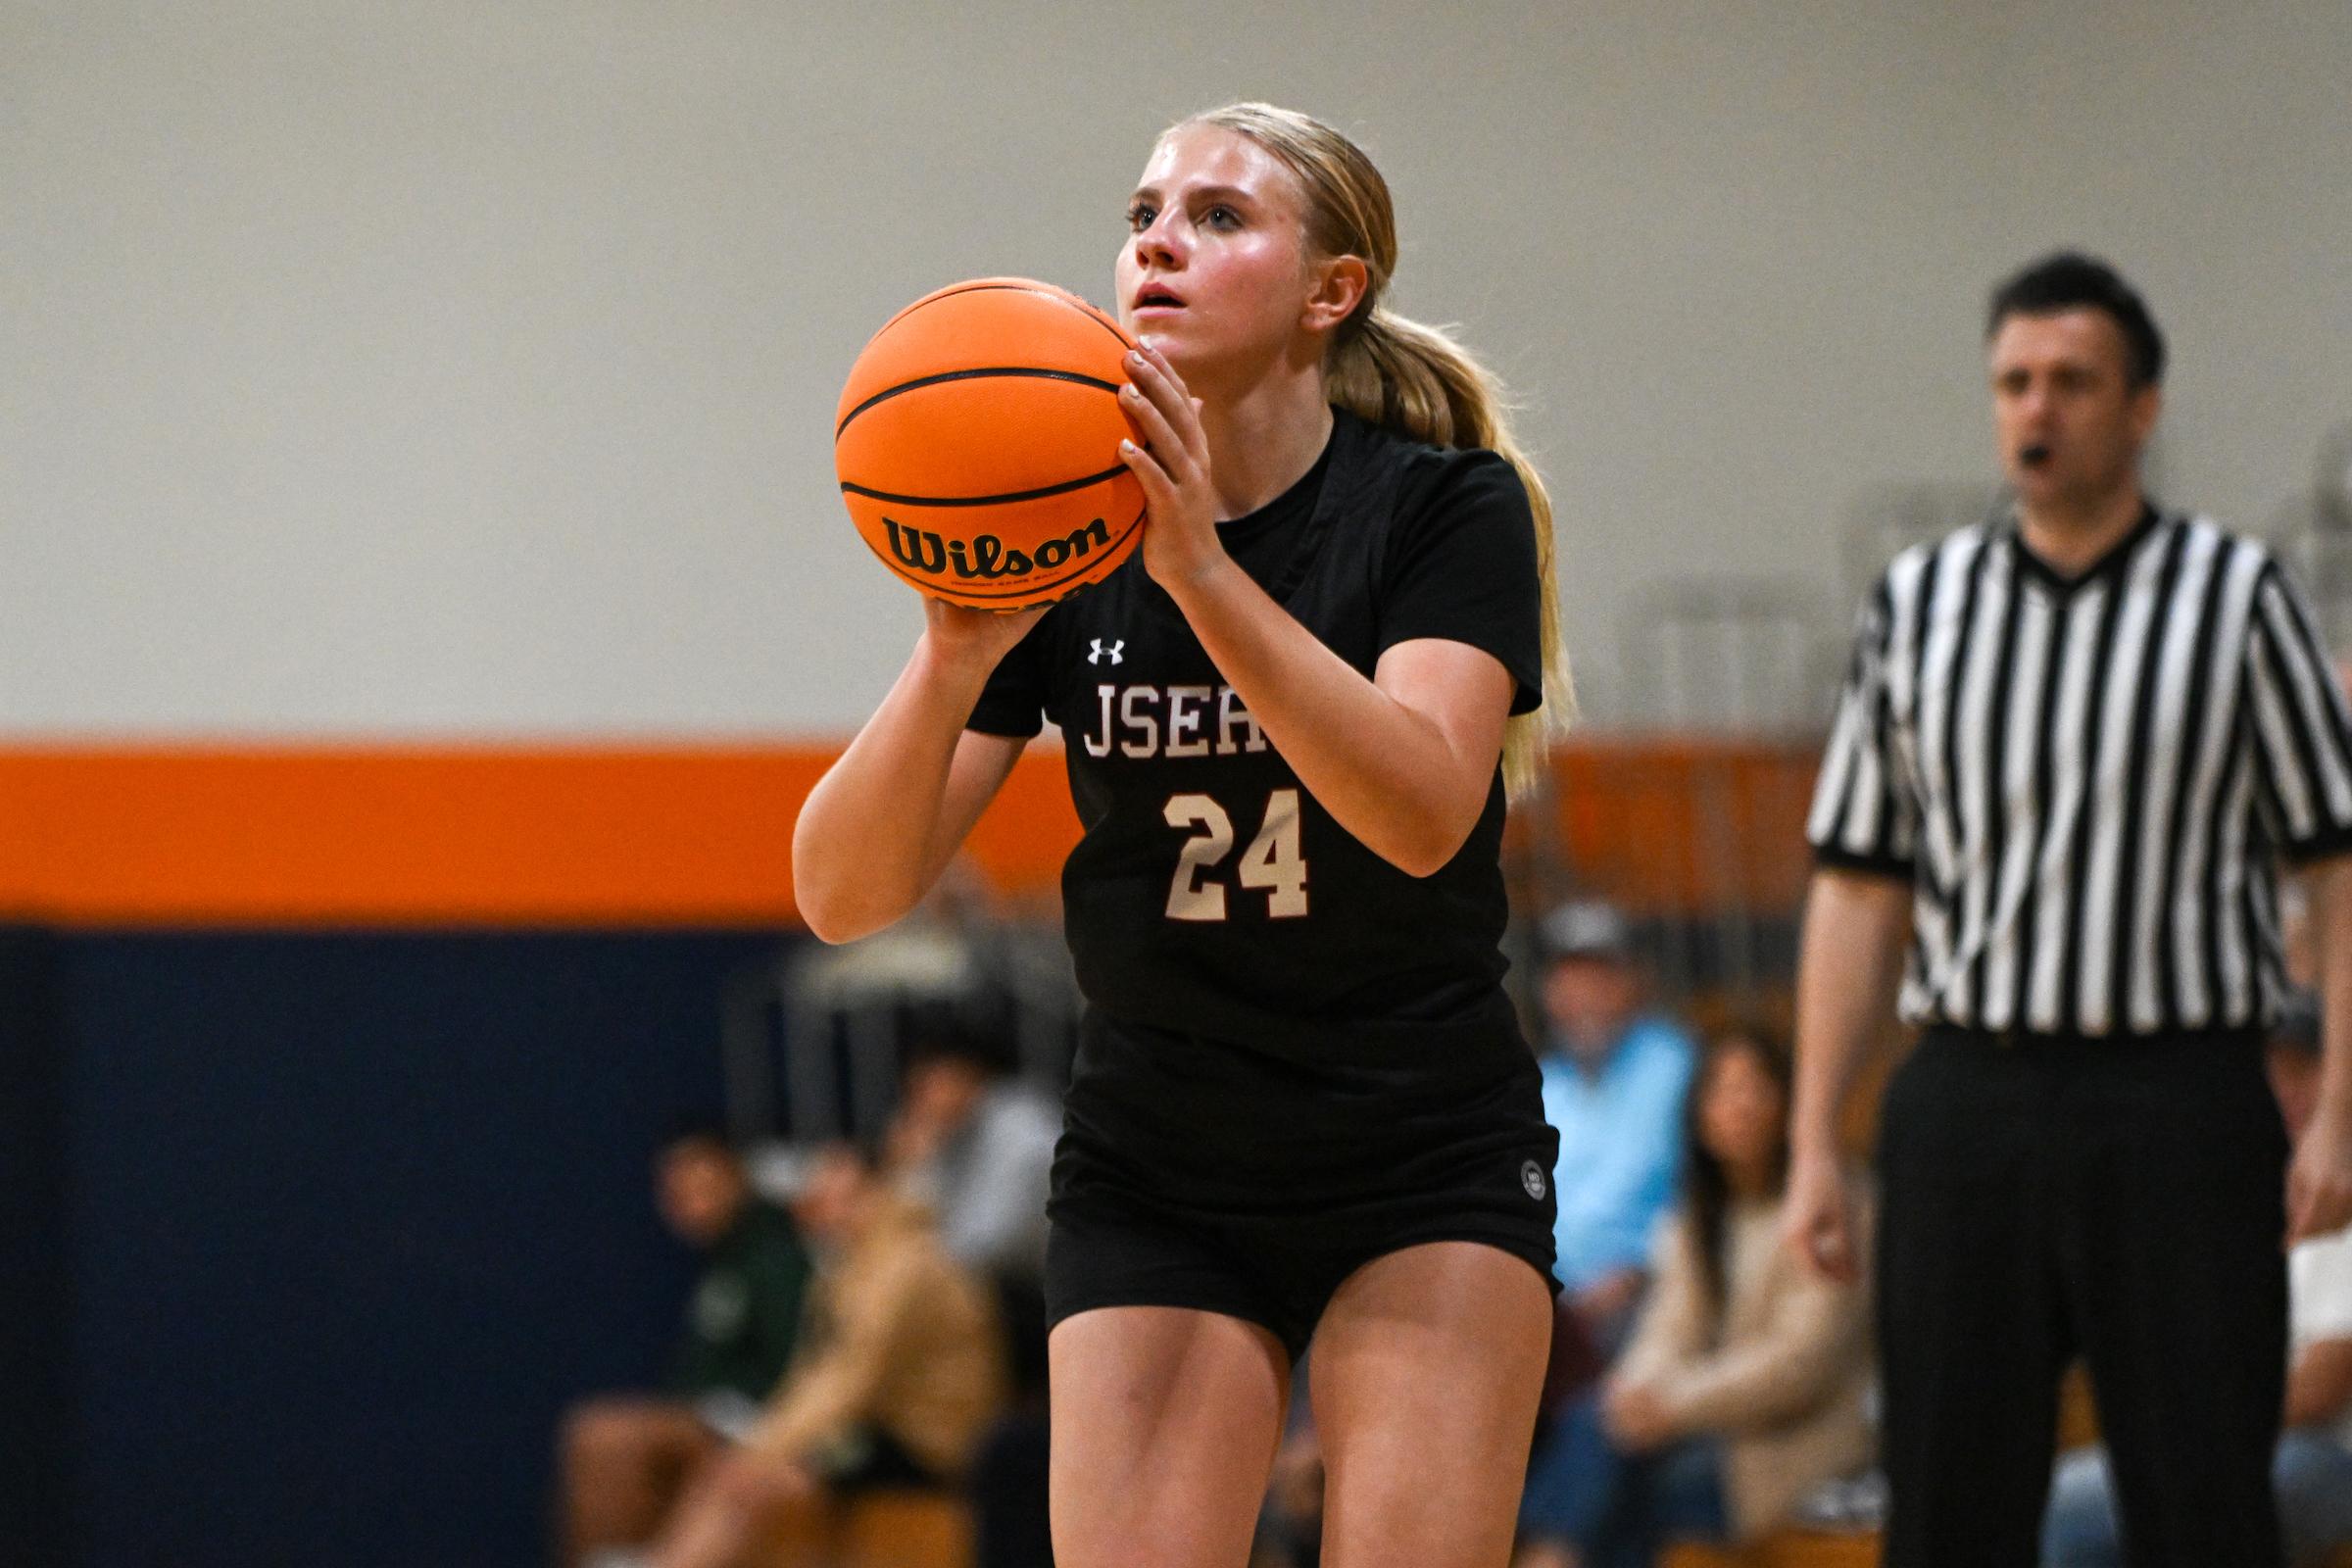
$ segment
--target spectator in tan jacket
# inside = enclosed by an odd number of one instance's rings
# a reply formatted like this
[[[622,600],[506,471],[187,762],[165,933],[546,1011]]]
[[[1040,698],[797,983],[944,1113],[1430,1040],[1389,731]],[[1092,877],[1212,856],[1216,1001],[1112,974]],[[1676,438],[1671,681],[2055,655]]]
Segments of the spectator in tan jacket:
[[[1867,1302],[1861,1288],[1833,1284],[1812,1274],[1777,1242],[1787,1167],[1790,1068],[1787,1046],[1763,1029],[1744,1028],[1716,1034],[1705,1046],[1688,1105],[1689,1151],[1682,1203],[1661,1226],[1653,1252],[1653,1288],[1626,1350],[1583,1423],[1569,1422],[1534,1459],[1522,1518],[1520,1568],[1635,1568],[1672,1538],[1749,1538],[1774,1528],[1806,1493],[1867,1460]]]
[[[829,1498],[882,1487],[953,1488],[1004,1395],[1004,1349],[989,1290],[946,1253],[927,1208],[896,1194],[864,1147],[837,1143],[818,1154],[794,1208],[803,1229],[817,1249],[821,1263],[803,1353],[742,1446],[724,1459],[683,1506],[653,1560],[661,1568],[720,1568],[738,1562],[773,1517],[791,1508],[822,1505]]]

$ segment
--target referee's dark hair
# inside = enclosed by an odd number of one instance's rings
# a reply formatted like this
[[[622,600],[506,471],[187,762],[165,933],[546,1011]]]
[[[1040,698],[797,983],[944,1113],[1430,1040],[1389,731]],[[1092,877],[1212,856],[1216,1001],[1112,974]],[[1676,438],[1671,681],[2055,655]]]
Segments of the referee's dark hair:
[[[2129,352],[2128,378],[2134,390],[2161,382],[2166,361],[2166,343],[2142,298],[2112,267],[2097,258],[2065,250],[2038,259],[1997,286],[1990,296],[1985,331],[1988,342],[2010,316],[2047,316],[2084,307],[2108,314],[2124,334]]]

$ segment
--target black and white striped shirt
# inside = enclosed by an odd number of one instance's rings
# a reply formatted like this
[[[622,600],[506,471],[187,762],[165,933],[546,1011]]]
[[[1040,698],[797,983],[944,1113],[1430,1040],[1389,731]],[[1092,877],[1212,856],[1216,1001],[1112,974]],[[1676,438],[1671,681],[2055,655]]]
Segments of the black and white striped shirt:
[[[2023,546],[2008,516],[1902,554],[1867,602],[1808,826],[1819,863],[1902,876],[1914,885],[1914,935],[1900,1004],[1904,1019],[2000,1031],[2127,1036],[2250,1026],[2269,1019],[2283,989],[2274,858],[2301,862],[2352,850],[2352,717],[2302,599],[2267,549],[2201,519],[2148,513],[2131,535],[2082,577],[2063,579]]]

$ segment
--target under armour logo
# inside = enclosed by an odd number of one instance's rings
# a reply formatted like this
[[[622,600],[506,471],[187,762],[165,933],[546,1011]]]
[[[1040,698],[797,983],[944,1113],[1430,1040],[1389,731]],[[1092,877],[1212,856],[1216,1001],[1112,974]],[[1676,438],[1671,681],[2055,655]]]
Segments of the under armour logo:
[[[1091,639],[1092,648],[1087,660],[1090,664],[1098,664],[1105,656],[1114,666],[1123,662],[1124,640],[1115,641],[1105,650],[1102,638]]]

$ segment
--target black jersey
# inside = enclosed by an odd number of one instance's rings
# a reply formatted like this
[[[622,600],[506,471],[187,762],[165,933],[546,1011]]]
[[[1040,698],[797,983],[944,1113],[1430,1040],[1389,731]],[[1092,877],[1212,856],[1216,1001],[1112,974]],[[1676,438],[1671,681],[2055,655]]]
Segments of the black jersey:
[[[1307,1060],[1362,1059],[1386,1047],[1484,1058],[1525,1050],[1501,986],[1506,901],[1498,861],[1505,801],[1498,767],[1474,831],[1446,866],[1416,879],[1370,852],[1313,800],[1218,672],[1172,599],[1148,576],[1139,553],[1102,582],[1053,608],[995,671],[968,724],[983,733],[1029,736],[1048,718],[1060,726],[1082,837],[1062,871],[1066,933],[1086,998],[1107,1016],[1228,1039]],[[1421,637],[1456,640],[1493,654],[1517,682],[1512,711],[1530,711],[1542,702],[1541,595],[1529,502],[1516,472],[1497,454],[1419,445],[1340,411],[1323,459],[1289,494],[1220,530],[1231,555],[1280,605],[1368,678],[1386,648]]]

